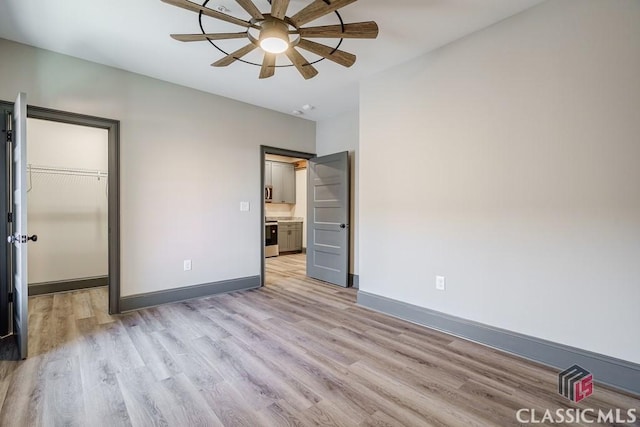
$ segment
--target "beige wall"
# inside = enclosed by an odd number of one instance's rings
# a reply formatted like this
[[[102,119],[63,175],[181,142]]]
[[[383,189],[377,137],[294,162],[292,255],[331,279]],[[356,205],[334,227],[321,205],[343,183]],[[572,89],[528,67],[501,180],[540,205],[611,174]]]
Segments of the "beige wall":
[[[28,104],[121,120],[121,291],[123,296],[256,275],[260,274],[261,223],[259,207],[263,197],[260,187],[260,144],[310,152],[315,151],[315,123],[161,81],[11,42],[0,40],[0,53],[4,59],[0,64],[0,99],[13,100],[19,90],[27,92]],[[240,201],[251,202],[251,212],[239,212]],[[193,259],[193,271],[183,272],[184,259]],[[211,69],[211,78],[215,78],[215,70]],[[255,137],[259,128],[260,138]]]
[[[350,191],[351,195],[350,218],[350,274],[359,275],[359,225],[358,221],[359,209],[359,114],[357,109],[317,123],[316,142],[317,155],[322,156],[345,151],[349,151],[351,179]]]
[[[42,173],[33,170],[28,176],[29,185],[28,198],[28,223],[30,234],[38,234],[38,242],[29,246],[28,283],[38,283],[104,276],[108,275],[107,179],[103,178]],[[107,159],[108,130],[34,119],[27,119],[28,137],[27,163],[34,166],[108,171]]]
[[[361,87],[360,138],[360,288],[365,291],[525,334],[640,363],[640,343],[635,326],[640,324],[640,138],[640,1],[558,0],[547,2],[432,53],[368,79]],[[447,291],[435,291],[435,275],[446,276]]]

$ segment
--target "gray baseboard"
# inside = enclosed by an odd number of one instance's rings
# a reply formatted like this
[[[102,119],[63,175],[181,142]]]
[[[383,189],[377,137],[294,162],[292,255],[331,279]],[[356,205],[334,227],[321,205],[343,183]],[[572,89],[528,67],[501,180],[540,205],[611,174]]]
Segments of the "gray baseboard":
[[[260,286],[260,276],[254,276],[243,278],[230,280],[185,287],[123,297],[120,300],[120,306],[121,312],[130,311],[169,303],[176,302],[223,293],[259,288]]]
[[[354,274],[349,274],[348,281],[348,286],[357,289],[359,289],[359,276]]]
[[[361,291],[358,291],[357,303],[364,307],[427,327],[435,329],[485,345],[561,370],[577,364],[591,372],[595,381],[640,396],[640,365],[608,356],[490,326],[399,301]]]
[[[105,286],[109,285],[109,280],[108,276],[101,276],[103,277],[98,277],[79,279],[29,284],[28,288],[28,292],[30,296],[46,294],[50,293],[70,291],[94,287]]]

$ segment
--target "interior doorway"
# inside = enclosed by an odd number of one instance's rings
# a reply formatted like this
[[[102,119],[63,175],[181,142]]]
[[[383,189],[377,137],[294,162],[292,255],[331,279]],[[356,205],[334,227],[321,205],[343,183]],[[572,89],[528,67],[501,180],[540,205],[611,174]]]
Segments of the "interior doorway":
[[[266,275],[268,270],[277,275],[301,275],[343,287],[350,286],[349,258],[350,254],[350,165],[348,151],[318,157],[312,154],[261,146],[261,187],[264,192],[261,220],[262,229],[261,286],[268,283]],[[270,269],[264,270],[268,262]]]
[[[266,266],[265,275],[265,284],[269,284],[283,275],[305,275],[306,258],[307,220],[307,160],[303,158],[266,154],[265,159],[265,200],[264,204],[265,216],[265,260]]]
[[[29,296],[109,285],[108,264],[108,129],[32,118],[28,118],[27,183],[28,219],[29,229],[38,235],[37,244],[30,245],[28,266]]]
[[[107,214],[108,232],[108,311],[110,315],[120,313],[120,122],[116,120],[32,106],[28,106],[27,111],[28,118],[43,120],[59,123],[89,127],[107,130],[107,182],[108,194],[107,198],[108,210]]]
[[[58,179],[64,179],[69,172],[75,172],[78,176],[71,179],[81,179],[83,174],[93,174],[88,178],[98,180],[99,174],[101,187],[105,197],[102,201],[106,206],[106,227],[101,230],[107,241],[106,258],[102,258],[102,270],[106,275],[99,274],[97,284],[108,283],[108,307],[104,309],[111,314],[119,313],[120,287],[119,186],[119,121],[27,105],[26,111],[27,123],[27,141],[29,136],[29,126],[38,121],[52,125],[69,125],[82,127],[106,134],[106,153],[102,153],[106,162],[99,168],[89,167],[94,170],[88,172],[77,168],[60,165],[36,164],[27,165],[26,187],[39,185],[39,189],[44,189],[42,178],[46,173],[59,172]],[[14,333],[11,320],[12,316],[13,271],[11,271],[13,247],[9,245],[0,245],[0,263],[3,268],[0,277],[0,337]],[[0,100],[0,115],[3,119],[1,124],[3,135],[0,140],[4,145],[4,149],[0,151],[1,163],[5,170],[0,176],[0,204],[4,213],[11,213],[12,174],[8,160],[13,147],[8,138],[8,128],[14,109],[14,103]],[[6,221],[0,221],[0,230],[4,237],[14,234],[10,216]],[[38,223],[29,228],[29,234],[38,234]],[[93,210],[94,217],[103,215],[103,221],[105,213]],[[43,242],[44,237],[42,233],[39,244]],[[32,248],[38,243],[30,242]],[[81,285],[92,285],[90,281]],[[84,261],[77,259],[78,263]],[[55,222],[56,218],[50,218]]]
[[[296,270],[298,274],[304,274],[304,267],[306,263],[307,215],[307,160],[313,158],[315,154],[264,146],[261,150],[261,186],[264,190],[264,198],[261,211],[262,233],[262,273],[261,277],[263,286],[267,284],[269,271],[283,270],[289,267]],[[275,270],[266,268],[267,263],[275,265]]]

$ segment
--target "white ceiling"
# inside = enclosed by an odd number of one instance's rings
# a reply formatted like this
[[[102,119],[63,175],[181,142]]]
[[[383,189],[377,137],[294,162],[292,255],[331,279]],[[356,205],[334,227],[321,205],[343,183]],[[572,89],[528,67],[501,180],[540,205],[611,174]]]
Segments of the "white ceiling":
[[[358,59],[354,66],[346,68],[329,61],[322,61],[316,65],[320,75],[305,81],[293,67],[279,68],[273,78],[258,80],[260,68],[237,62],[226,68],[214,68],[209,65],[224,56],[207,42],[182,43],[169,38],[170,33],[199,33],[198,14],[163,3],[159,0],[111,0],[107,1],[67,0],[1,0],[0,5],[0,37],[134,72],[286,113],[301,109],[304,104],[314,105],[315,109],[301,116],[311,120],[320,120],[357,107],[359,80],[423,54],[522,11],[544,0],[362,0],[339,10],[345,22],[376,21],[381,29],[377,40],[345,39],[340,49],[356,54]],[[204,16],[203,21],[206,32],[240,32],[243,28]],[[229,13],[247,20],[250,16],[233,0],[209,0],[208,7],[223,6],[230,9]],[[246,44],[246,40],[229,40],[220,42],[221,47],[229,52]],[[288,16],[307,5],[312,0],[291,0]],[[337,17],[333,14],[304,26],[337,24]],[[268,0],[253,0],[263,12],[269,10]],[[262,62],[257,51],[244,59]],[[329,45],[336,40],[315,40]],[[302,52],[309,59],[316,59],[310,53]]]

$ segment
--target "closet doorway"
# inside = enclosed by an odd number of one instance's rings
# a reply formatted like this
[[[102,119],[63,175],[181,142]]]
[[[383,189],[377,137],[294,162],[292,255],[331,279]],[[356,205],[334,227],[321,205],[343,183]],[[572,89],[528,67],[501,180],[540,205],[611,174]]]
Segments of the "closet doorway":
[[[38,235],[38,244],[30,245],[28,267],[29,295],[68,291],[109,285],[108,264],[108,129],[99,128],[32,118],[28,118],[27,183],[28,217],[29,229]]]
[[[74,272],[63,276],[61,270],[68,267],[55,265],[58,276],[44,276],[39,273],[29,271],[30,294],[41,293],[40,289],[48,288],[49,292],[63,290],[65,286],[71,287],[76,286],[83,287],[108,283],[108,314],[120,313],[120,250],[119,155],[120,123],[116,120],[27,105],[27,158],[29,158],[31,136],[37,136],[39,129],[32,129],[32,123],[42,122],[52,129],[59,125],[66,125],[107,134],[106,170],[102,169],[104,164],[89,166],[88,171],[82,164],[49,162],[41,156],[36,165],[34,158],[31,163],[31,174],[27,173],[27,183],[32,185],[27,197],[28,204],[34,204],[28,198],[35,197],[37,191],[50,189],[57,181],[66,185],[73,196],[88,192],[91,188],[75,191],[69,187],[74,184],[88,185],[92,181],[95,188],[94,197],[101,197],[100,201],[107,210],[106,216],[107,228],[94,221],[92,226],[85,227],[85,231],[97,239],[99,234],[102,240],[106,232],[107,254],[105,259],[103,246],[99,250],[93,249],[92,258],[101,260],[101,270],[90,270],[84,266],[79,269],[86,259],[84,254],[78,255],[72,260]],[[61,243],[72,237],[67,225],[74,216],[87,222],[89,218],[104,220],[104,211],[95,206],[93,211],[76,212],[64,211],[68,208],[58,202],[48,213],[49,217],[31,218],[35,223],[28,225],[29,234],[39,235],[38,243],[30,243],[29,257],[42,266],[43,261],[51,270],[54,259],[38,260],[35,245],[55,246],[57,252],[53,255],[56,260],[69,248]],[[13,251],[8,250],[9,245],[0,246],[0,263],[4,274],[0,278],[0,336],[11,331],[11,308],[10,301],[12,272],[10,268]],[[78,155],[70,152],[65,141],[60,145],[48,147],[57,158]],[[15,104],[0,100],[0,115],[7,119]],[[0,183],[3,190],[11,187],[10,170],[7,166],[6,173],[0,176]],[[57,191],[41,195],[42,197],[61,201],[71,196]],[[4,211],[11,205],[10,192],[5,192],[0,201]],[[46,230],[40,231],[40,223],[48,222],[53,234]],[[8,235],[13,233],[10,223],[6,223],[4,232]],[[2,134],[7,135],[3,120]],[[6,163],[2,149],[2,163]],[[6,142],[5,147],[9,150],[11,145]],[[106,278],[104,271],[106,261]]]
[[[63,124],[95,129],[107,132],[107,164],[106,177],[100,177],[100,182],[105,181],[107,197],[107,239],[108,243],[107,256],[108,300],[108,314],[116,314],[120,312],[120,210],[119,158],[120,123],[116,120],[32,106],[27,106],[28,121],[27,126],[27,156],[29,156],[30,133],[29,126],[32,119],[44,121],[53,124]],[[73,179],[85,178],[97,180],[97,170],[88,172],[96,175],[85,177],[69,177]],[[38,234],[38,230],[33,225],[29,225],[30,233]],[[45,236],[41,235],[38,243],[42,243]],[[75,170],[77,174],[82,175],[82,171]],[[94,212],[94,217],[98,216],[98,212]],[[70,166],[68,169],[79,169]],[[62,170],[63,174],[70,172]],[[35,284],[33,280],[28,281]]]

